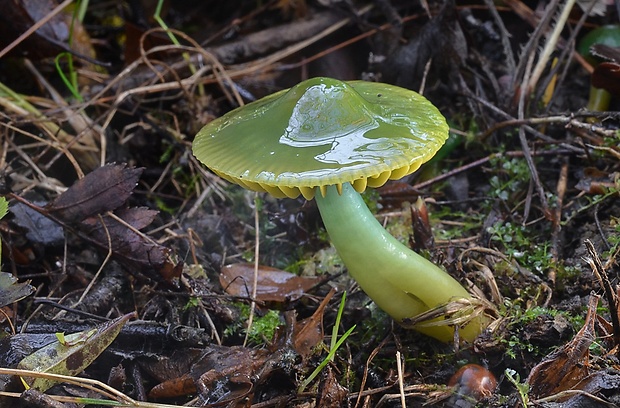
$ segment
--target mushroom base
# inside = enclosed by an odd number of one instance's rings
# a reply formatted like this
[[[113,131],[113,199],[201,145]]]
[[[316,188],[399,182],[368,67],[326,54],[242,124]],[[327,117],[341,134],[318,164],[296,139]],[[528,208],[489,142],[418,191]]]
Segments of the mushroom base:
[[[339,195],[335,186],[329,186],[326,195],[317,194],[315,198],[325,226],[332,242],[351,275],[370,298],[382,309],[399,323],[405,325],[407,321],[421,313],[455,300],[464,299],[468,300],[472,297],[457,281],[440,268],[402,244],[387,232],[368,209],[361,196],[350,184],[345,183]],[[414,329],[445,342],[454,341],[454,328],[436,319],[431,324],[417,325]],[[470,323],[459,329],[459,337],[471,342],[481,332],[483,324],[480,318],[475,318]]]

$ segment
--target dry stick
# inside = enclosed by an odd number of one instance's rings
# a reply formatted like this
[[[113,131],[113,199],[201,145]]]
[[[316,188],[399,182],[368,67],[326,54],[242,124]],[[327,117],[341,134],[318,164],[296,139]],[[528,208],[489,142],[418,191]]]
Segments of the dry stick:
[[[63,9],[73,2],[73,0],[66,0],[60,4],[49,13],[45,17],[38,21],[6,47],[0,52],[0,58],[4,57],[5,55],[31,35],[37,30],[44,25],[49,21],[56,15],[63,11]]]
[[[568,150],[572,150],[576,153],[582,153],[583,149],[577,148],[567,143],[562,143],[542,133],[528,125],[524,125],[524,128],[529,132],[538,138],[548,143],[558,144],[559,146]],[[515,120],[515,118],[487,101],[469,92],[466,96],[474,100],[498,114],[506,118],[511,120]],[[522,121],[526,120],[524,118],[516,120]]]
[[[449,171],[426,181],[413,185],[413,189],[419,190],[454,176],[463,172],[484,164],[495,158],[506,156],[507,157],[523,157],[525,152],[519,151],[509,151],[511,152],[499,153],[494,153],[482,158]],[[555,151],[543,151],[534,153],[534,156],[544,156],[549,155],[556,156],[562,154],[572,154],[573,152],[565,150],[557,150]]]
[[[594,274],[599,281],[603,289],[608,302],[608,306],[610,311],[610,317],[612,322],[614,343],[615,346],[620,345],[620,327],[619,306],[618,298],[611,283],[593,244],[588,238],[584,242],[589,255],[590,256],[584,259],[590,266]]]
[[[303,49],[345,26],[352,20],[347,17],[333,24],[321,32],[305,40],[290,46],[278,52],[263,58],[254,61],[248,64],[243,64],[232,66],[228,73],[231,78],[241,77],[257,71],[274,64],[279,61]],[[358,16],[360,16],[372,9],[372,6],[365,6],[358,12]]]
[[[603,137],[615,137],[617,131],[614,129],[608,129],[588,123],[581,122],[575,119],[575,115],[560,115],[558,116],[551,116],[536,118],[514,119],[510,119],[502,122],[498,122],[483,132],[476,135],[476,139],[485,139],[495,132],[505,127],[523,125],[550,124],[564,124],[568,128],[574,128],[591,132],[599,135]],[[547,142],[554,143],[559,142],[541,133],[541,139]],[[581,152],[582,148],[573,148],[577,152]],[[583,116],[591,116],[585,113]],[[506,116],[510,115],[502,112]]]
[[[343,27],[350,22],[351,18],[344,18],[334,23],[330,23],[327,27],[315,35],[303,41],[296,43],[273,54],[249,63],[229,66],[227,70],[221,63],[214,52],[221,53],[224,46],[212,48],[208,50],[204,49],[189,37],[182,37],[195,47],[179,46],[159,46],[148,50],[145,55],[172,49],[183,51],[197,52],[190,57],[190,62],[199,66],[203,66],[207,63],[212,64],[228,80],[233,89],[234,85],[228,74],[233,72],[236,77],[248,74],[274,63],[304,48]],[[111,82],[104,87],[92,100],[103,100],[103,95],[115,86],[121,80],[129,76],[143,61],[145,57],[141,57],[125,69]],[[190,78],[183,80],[178,84],[174,82],[170,83],[158,84],[168,86],[163,89],[158,89],[154,91],[177,89],[179,85],[194,84],[201,75],[194,74]],[[211,83],[218,79],[215,74],[204,78],[200,83]],[[179,69],[185,66],[187,61],[172,65],[172,69]],[[123,100],[124,91],[116,99],[117,104]],[[360,11],[360,15],[368,11],[372,7],[365,7]],[[140,87],[143,93],[145,87]]]
[[[254,193],[254,201],[255,239],[254,268],[252,288],[251,299],[251,303],[247,326],[246,333],[243,344],[243,346],[246,346],[248,341],[253,321],[253,317],[256,306],[257,281],[259,264],[260,246],[260,230],[258,208],[258,193]]]
[[[563,202],[565,195],[567,186],[568,174],[568,160],[564,157],[560,172],[556,188],[557,202],[553,217],[551,241],[552,241],[552,256],[555,261],[560,260],[560,253],[559,242],[561,227],[561,223],[563,206]],[[552,286],[555,286],[556,278],[556,269],[552,267],[548,274],[548,277]]]
[[[558,74],[560,66],[564,66],[557,82],[558,85],[554,87],[553,92],[546,106],[545,112],[549,111],[551,104],[561,87],[559,84],[563,84],[571,67],[570,60],[572,57],[579,63],[591,74],[592,72],[592,67],[575,49],[574,45],[582,27],[589,16],[589,12],[597,2],[592,1],[586,13],[585,11],[572,29],[569,38],[565,41],[561,38],[558,39],[558,45],[562,50],[557,59],[562,64],[553,64],[548,75],[541,88],[543,90],[547,88]],[[541,94],[540,90],[537,95]]]
[[[496,24],[500,30],[501,41],[504,52],[506,59],[508,72],[515,72],[516,66],[509,38],[510,35],[503,22],[498,12],[493,0],[484,0],[484,1],[488,8]]]
[[[392,23],[387,23],[375,28],[374,28],[339,43],[322,51],[318,52],[311,56],[303,59],[303,60],[292,64],[280,65],[279,69],[292,69],[299,68],[309,63],[355,43],[392,27]],[[416,14],[408,16],[402,18],[402,22],[405,23],[420,18],[420,14]],[[400,40],[404,43],[408,42],[404,39]]]
[[[224,67],[220,64],[214,56],[204,50],[186,46],[174,46],[173,49],[197,52],[206,60],[210,61],[211,65],[201,67],[198,71],[188,78],[175,81],[134,88],[123,92],[115,97],[112,109],[103,116],[106,116],[104,123],[101,127],[103,131],[108,127],[115,114],[124,100],[133,94],[150,93],[159,92],[187,87],[204,82],[199,80],[205,72],[212,71],[211,82],[217,81],[222,82],[221,77],[231,84],[234,92],[234,83]],[[132,72],[124,69],[122,77],[118,76],[116,80],[112,82],[94,98],[92,100],[97,99],[102,96],[104,92],[112,87],[114,83],[118,82],[123,78]],[[170,45],[151,48],[145,55],[171,49]],[[132,70],[137,68],[138,64],[132,65]]]
[[[0,83],[0,92],[6,94],[11,98],[0,97],[0,106],[4,107],[10,112],[27,118],[32,117],[32,123],[47,135],[52,141],[36,137],[16,128],[15,130],[23,133],[34,139],[53,147],[55,142],[57,144],[56,149],[63,151],[67,158],[74,166],[79,175],[81,170],[76,160],[68,149],[76,139],[62,129],[59,125],[43,115],[37,108],[11,89]],[[2,122],[2,126],[11,126],[6,123]],[[89,149],[85,145],[84,149]],[[66,139],[67,142],[63,144]]]
[[[107,240],[108,250],[106,256],[98,269],[98,270],[87,286],[78,300],[73,306],[74,307],[82,303],[84,299],[88,294],[98,279],[105,266],[106,266],[113,254],[112,244],[112,240],[108,229],[101,215],[102,214],[98,214],[98,219],[104,230],[106,235]]]
[[[539,177],[538,172],[534,163],[532,157],[526,137],[524,126],[519,126],[519,139],[524,155],[527,164],[535,187],[537,191],[543,208],[543,212],[546,218],[550,219],[549,207],[545,192]],[[525,103],[525,98],[530,92],[525,92],[530,81],[530,76],[535,54],[531,53],[527,61],[524,74],[521,85],[521,91],[519,95],[518,108],[518,119],[524,119]],[[530,212],[526,210],[523,216],[524,222],[526,222]]]
[[[549,59],[556,47],[558,40],[576,0],[567,0],[567,1],[558,20],[554,29],[549,37],[534,69],[531,75],[529,83],[527,84],[527,88],[522,88],[522,92],[534,89],[543,71],[547,65]]]
[[[132,399],[121,392],[97,380],[80,377],[75,377],[50,373],[39,372],[31,370],[3,368],[0,367],[0,375],[12,375],[30,378],[43,378],[76,385],[89,389],[112,400],[117,401],[122,404],[127,404],[127,406],[138,406],[139,402]],[[75,397],[68,397],[56,396],[53,398],[74,398],[70,400],[75,402]]]
[[[71,126],[77,133],[75,137],[67,142],[66,150],[70,148],[79,141],[85,146],[94,150],[88,152],[89,155],[84,154],[80,156],[89,169],[93,169],[104,164],[97,161],[97,149],[99,149],[95,140],[97,136],[101,145],[106,146],[102,140],[105,136],[86,114],[84,111],[77,112],[73,111],[66,101],[39,71],[29,59],[24,59],[24,64],[35,77],[42,87],[44,87],[50,95],[53,101],[58,104],[59,108]],[[47,170],[57,161],[61,154],[59,152],[46,166]],[[80,168],[78,172],[79,178],[84,177]],[[92,158],[90,153],[95,153]]]
[[[521,52],[519,62],[512,78],[510,89],[515,89],[518,80],[527,70],[526,65],[533,63],[532,59],[535,55],[538,47],[538,43],[541,37],[548,28],[552,18],[553,12],[557,7],[560,1],[561,0],[551,0],[550,4],[548,5],[542,18],[534,24],[535,23],[529,22],[535,28]],[[521,8],[525,7],[529,10],[522,2],[515,0],[507,0],[507,4],[512,8]],[[528,84],[524,80],[525,84],[522,83],[520,88],[522,93],[528,93],[523,86]],[[535,16],[532,11],[532,18],[535,18]],[[527,57],[529,53],[529,59]]]
[[[353,408],[358,408],[362,398],[367,392],[363,391],[366,386],[370,365],[373,360],[383,348],[388,341],[388,337],[385,337],[377,347],[375,347],[369,355],[366,361],[362,378],[360,386],[360,390],[356,395],[354,394],[349,396],[349,399],[356,398],[356,402]],[[392,387],[392,385],[384,387],[384,391]]]
[[[401,360],[401,353],[397,349],[396,354],[396,358],[398,377],[399,391],[401,404],[403,408],[406,408],[405,394],[404,392],[403,369],[403,365],[404,365]]]

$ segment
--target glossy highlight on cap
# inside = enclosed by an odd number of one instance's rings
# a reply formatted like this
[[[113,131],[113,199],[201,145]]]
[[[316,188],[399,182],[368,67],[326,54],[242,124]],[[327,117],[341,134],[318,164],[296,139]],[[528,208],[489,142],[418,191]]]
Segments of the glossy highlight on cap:
[[[348,181],[360,193],[368,187],[379,187],[389,179],[398,179],[416,170],[436,153],[448,137],[448,126],[443,116],[427,99],[412,91],[386,84],[362,81],[344,82],[328,78],[314,78],[236,109],[209,123],[196,136],[193,146],[194,155],[204,164],[225,179],[249,189],[269,193],[279,198],[303,196],[307,199],[313,199],[317,186],[322,194],[330,184],[339,187]]]

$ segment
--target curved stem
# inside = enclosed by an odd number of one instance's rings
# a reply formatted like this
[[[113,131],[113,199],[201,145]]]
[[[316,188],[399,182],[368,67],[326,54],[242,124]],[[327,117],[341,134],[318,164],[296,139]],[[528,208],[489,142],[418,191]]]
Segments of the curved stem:
[[[386,231],[370,212],[359,194],[348,183],[343,185],[342,194],[338,194],[335,186],[328,187],[325,197],[318,193],[315,198],[325,226],[332,242],[351,275],[371,299],[382,309],[400,323],[430,309],[456,299],[471,297],[467,291],[453,278],[440,268],[399,242]],[[453,337],[453,328],[446,325],[419,328],[419,331],[444,341],[451,341]],[[459,332],[462,338],[472,340],[480,333],[480,321],[471,323]]]

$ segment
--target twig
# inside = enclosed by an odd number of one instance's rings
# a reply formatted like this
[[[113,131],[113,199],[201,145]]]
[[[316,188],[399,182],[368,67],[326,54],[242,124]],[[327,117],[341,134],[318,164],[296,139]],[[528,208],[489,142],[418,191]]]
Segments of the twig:
[[[81,303],[90,291],[99,277],[105,266],[108,262],[113,254],[112,241],[108,228],[105,223],[100,213],[98,219],[105,233],[107,238],[108,250],[106,256],[92,279],[87,286],[78,300],[73,306],[74,308]]]
[[[396,359],[398,376],[398,380],[400,396],[401,404],[403,408],[406,408],[405,394],[404,391],[403,368],[403,364],[401,360],[401,353],[397,349],[396,354]]]
[[[256,306],[256,299],[258,275],[260,248],[260,228],[258,208],[258,199],[259,201],[258,193],[254,193],[254,213],[255,241],[254,264],[254,269],[252,286],[250,310],[248,319],[246,332],[243,344],[245,347],[248,341],[253,321],[253,317]]]
[[[440,175],[420,183],[413,185],[414,189],[419,190],[454,176],[463,172],[482,165],[493,159],[506,156],[507,157],[523,157],[524,153],[521,151],[511,151],[503,153],[493,153],[485,157],[451,170]],[[569,155],[574,153],[566,150],[551,150],[549,151],[538,151],[533,153],[534,156],[545,156],[549,155],[553,156],[562,155]]]
[[[510,73],[514,73],[516,69],[516,65],[513,54],[512,49],[509,38],[510,34],[506,28],[497,10],[495,3],[491,0],[484,0],[484,1],[496,24],[500,30],[501,40],[502,46],[504,50],[504,54],[506,58],[507,70]]]
[[[549,58],[556,47],[561,33],[576,0],[567,0],[567,1],[557,21],[553,31],[549,37],[534,69],[529,80],[527,88],[523,88],[522,91],[529,94],[529,91],[534,89],[544,69],[547,65]]]
[[[583,259],[590,265],[590,266],[595,276],[599,281],[603,289],[608,302],[608,306],[610,311],[610,317],[612,322],[614,345],[616,346],[620,345],[620,328],[619,305],[618,298],[607,273],[604,268],[596,250],[592,242],[588,239],[584,241],[589,257]]]
[[[563,202],[566,191],[568,178],[568,166],[569,168],[568,160],[564,157],[560,172],[556,189],[557,202],[553,216],[551,240],[552,244],[552,256],[554,260],[560,260],[560,255],[559,241],[560,235],[563,206]],[[552,267],[548,274],[548,277],[552,285],[555,285],[556,279],[556,269]]]
[[[543,212],[549,220],[550,216],[547,198],[538,174],[538,172],[532,157],[531,152],[526,137],[524,128],[520,127],[518,132],[520,144],[524,154],[524,157],[528,166],[532,180],[539,196],[543,210]],[[522,81],[521,86],[522,91],[519,96],[518,107],[518,119],[523,119],[525,114],[525,100],[527,94],[525,90],[530,82],[530,71],[534,58],[533,52],[528,59],[525,70],[525,74]],[[530,215],[526,212],[523,217],[525,222]]]

